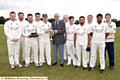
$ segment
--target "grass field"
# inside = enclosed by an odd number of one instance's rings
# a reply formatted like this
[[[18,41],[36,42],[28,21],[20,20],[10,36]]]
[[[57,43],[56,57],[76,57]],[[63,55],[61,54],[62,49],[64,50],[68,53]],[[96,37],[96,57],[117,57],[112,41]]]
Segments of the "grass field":
[[[106,68],[104,73],[102,75],[99,71],[99,66],[98,68],[99,62],[99,58],[97,58],[97,62],[96,66],[97,65],[92,72],[87,71],[83,71],[81,67],[77,69],[75,69],[72,65],[70,66],[66,66],[66,63],[64,67],[61,67],[59,64],[59,63],[54,67],[48,67],[46,64],[41,67],[36,68],[34,65],[35,64],[31,64],[28,68],[22,67],[24,68],[16,68],[13,70],[10,69],[10,66],[8,60],[8,55],[6,43],[6,35],[5,37],[3,27],[0,26],[0,76],[47,76],[49,80],[120,80],[120,28],[117,29],[116,37],[115,42],[115,68],[114,70],[110,70],[108,64],[108,59],[107,57],[106,64]],[[20,57],[20,62],[24,65],[23,61],[22,60],[21,55]],[[53,58],[53,51],[52,53],[52,60]]]

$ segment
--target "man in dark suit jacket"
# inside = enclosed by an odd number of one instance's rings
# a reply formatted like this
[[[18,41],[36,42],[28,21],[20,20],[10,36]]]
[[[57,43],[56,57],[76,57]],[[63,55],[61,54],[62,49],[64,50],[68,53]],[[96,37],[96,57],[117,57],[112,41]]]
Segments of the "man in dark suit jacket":
[[[65,23],[59,20],[59,16],[60,17],[58,13],[57,12],[54,16],[55,20],[52,24],[52,28],[54,32],[53,40],[54,54],[54,63],[51,65],[54,66],[57,64],[57,51],[59,47],[60,53],[60,64],[63,68],[64,64],[63,65],[64,60],[64,47],[65,39],[64,34],[66,31],[65,27]]]

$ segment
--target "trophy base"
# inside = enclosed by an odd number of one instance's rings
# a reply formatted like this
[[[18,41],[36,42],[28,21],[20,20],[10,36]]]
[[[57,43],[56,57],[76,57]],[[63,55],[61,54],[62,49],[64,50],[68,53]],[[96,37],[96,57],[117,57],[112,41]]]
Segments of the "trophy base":
[[[38,37],[40,35],[30,35],[30,37]]]
[[[86,51],[89,52],[90,52],[90,48],[86,48]]]

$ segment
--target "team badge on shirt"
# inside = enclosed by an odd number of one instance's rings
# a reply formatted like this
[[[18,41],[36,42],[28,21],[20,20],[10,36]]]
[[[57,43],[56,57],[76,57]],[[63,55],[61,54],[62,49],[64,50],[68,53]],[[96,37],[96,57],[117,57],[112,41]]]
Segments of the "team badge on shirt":
[[[78,29],[79,31],[79,28]]]
[[[35,27],[34,24],[33,27]]]
[[[15,24],[18,25],[18,23]]]
[[[68,28],[69,30],[69,27]]]
[[[28,28],[28,25],[27,26]]]
[[[101,27],[104,28],[104,26]]]
[[[44,25],[41,26],[44,27]]]
[[[12,25],[12,23],[9,24]]]
[[[50,27],[50,25],[47,26]]]
[[[97,27],[96,25],[95,27]]]

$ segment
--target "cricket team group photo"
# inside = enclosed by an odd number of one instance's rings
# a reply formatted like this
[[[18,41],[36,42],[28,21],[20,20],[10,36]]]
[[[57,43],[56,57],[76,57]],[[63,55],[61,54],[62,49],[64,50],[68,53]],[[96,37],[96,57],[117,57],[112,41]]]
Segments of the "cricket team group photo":
[[[13,11],[9,12],[10,20],[6,21],[4,25],[4,34],[6,35],[7,39],[6,43],[8,52],[8,58],[10,66],[11,69],[26,67],[26,70],[32,63],[37,67],[44,67],[44,64],[48,64],[46,65],[50,67],[55,67],[59,62],[59,65],[63,68],[67,66],[68,67],[72,64],[73,68],[78,69],[82,66],[83,71],[93,71],[95,66],[96,66],[96,61],[99,59],[99,65],[100,73],[104,73],[105,69],[106,56],[108,56],[109,69],[114,71],[115,62],[114,57],[114,42],[116,30],[116,24],[112,21],[111,20],[111,16],[112,16],[109,12],[104,15],[100,13],[95,16],[91,15],[93,14],[88,14],[87,17],[83,16],[81,16],[77,19],[79,19],[79,24],[74,24],[75,20],[74,21],[74,16],[71,16],[66,14],[63,16],[63,20],[60,20],[60,14],[55,12],[54,17],[55,20],[51,23],[48,20],[49,17],[47,13],[41,14],[38,12],[33,15],[34,14],[27,14],[27,20],[25,20],[24,12],[19,12],[17,15],[17,13]],[[95,22],[93,22],[93,17],[97,17],[96,18]],[[21,64],[20,59],[25,62],[23,63],[25,64]],[[19,58],[21,53],[22,57],[23,58]],[[35,15],[35,21],[33,18]],[[99,58],[96,57],[99,55]],[[53,59],[52,57],[51,55],[53,55]],[[18,19],[15,18],[18,17]],[[42,16],[42,21],[41,19]],[[98,49],[98,54],[97,52]]]

